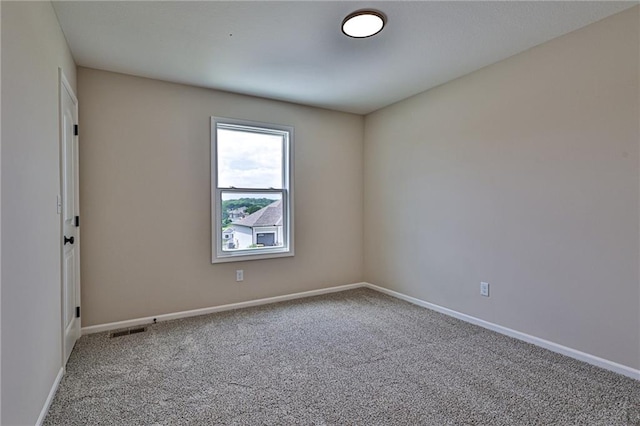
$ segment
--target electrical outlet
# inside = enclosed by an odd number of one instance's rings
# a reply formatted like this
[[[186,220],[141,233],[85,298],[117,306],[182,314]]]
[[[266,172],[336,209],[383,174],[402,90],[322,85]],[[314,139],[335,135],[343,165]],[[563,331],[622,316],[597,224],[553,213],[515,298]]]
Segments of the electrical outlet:
[[[481,282],[480,285],[480,293],[482,296],[489,297],[489,283],[485,282]]]
[[[243,270],[236,270],[236,281],[239,282],[243,281]]]

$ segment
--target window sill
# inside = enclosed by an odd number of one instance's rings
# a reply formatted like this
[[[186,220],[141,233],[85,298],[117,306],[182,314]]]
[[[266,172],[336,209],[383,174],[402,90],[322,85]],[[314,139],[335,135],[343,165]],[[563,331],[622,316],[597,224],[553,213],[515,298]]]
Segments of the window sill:
[[[243,254],[238,253],[226,255],[222,255],[216,256],[212,259],[212,264],[243,261],[261,260],[268,259],[286,257],[293,257],[294,255],[293,250],[282,250],[278,251],[272,251],[260,253],[241,253]]]

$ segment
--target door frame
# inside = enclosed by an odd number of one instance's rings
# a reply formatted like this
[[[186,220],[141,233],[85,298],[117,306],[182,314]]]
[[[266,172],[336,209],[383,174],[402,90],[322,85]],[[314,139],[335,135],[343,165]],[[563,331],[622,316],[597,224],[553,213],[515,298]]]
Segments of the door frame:
[[[59,230],[60,270],[60,298],[61,306],[60,313],[61,335],[61,358],[62,368],[65,369],[68,356],[65,352],[66,350],[65,337],[65,326],[64,321],[65,317],[64,278],[64,249],[63,245],[64,231],[64,216],[62,212],[64,190],[63,186],[64,182],[64,165],[63,158],[64,154],[63,103],[63,91],[67,91],[75,105],[75,117],[77,122],[79,122],[78,111],[78,100],[73,89],[65,75],[63,70],[59,66],[58,71],[59,80],[58,89],[58,110],[59,136],[58,140],[59,146],[59,193],[58,198]],[[81,306],[80,289],[80,229],[78,225],[76,232],[76,253],[75,272],[76,278],[75,282],[76,306]],[[77,213],[79,216],[79,149],[76,149],[74,153],[75,174],[74,179],[75,183],[74,188],[75,201],[77,206]],[[79,148],[79,136],[74,134],[75,140],[75,146]],[[77,320],[81,329],[81,316]]]

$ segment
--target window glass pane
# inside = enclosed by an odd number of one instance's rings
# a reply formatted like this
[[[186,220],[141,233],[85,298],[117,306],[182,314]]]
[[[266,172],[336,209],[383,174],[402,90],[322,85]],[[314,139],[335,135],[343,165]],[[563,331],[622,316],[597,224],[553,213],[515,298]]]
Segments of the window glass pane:
[[[243,193],[232,191],[222,191],[221,196],[222,237],[221,242],[223,251],[250,250],[284,246],[282,193],[256,193]]]
[[[278,135],[258,133],[247,131],[223,129],[217,128],[217,137],[218,187],[223,188],[233,187],[238,188],[283,188],[283,169],[282,165],[283,157],[283,136]]]

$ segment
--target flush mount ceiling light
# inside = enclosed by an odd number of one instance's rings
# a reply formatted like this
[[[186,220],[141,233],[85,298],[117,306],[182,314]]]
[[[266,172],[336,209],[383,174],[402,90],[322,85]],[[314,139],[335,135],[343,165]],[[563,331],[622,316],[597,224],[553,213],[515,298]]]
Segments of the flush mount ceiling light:
[[[370,37],[378,33],[383,29],[386,22],[386,18],[384,14],[375,10],[359,10],[348,15],[342,22],[342,30],[345,35],[355,38],[363,38]]]

